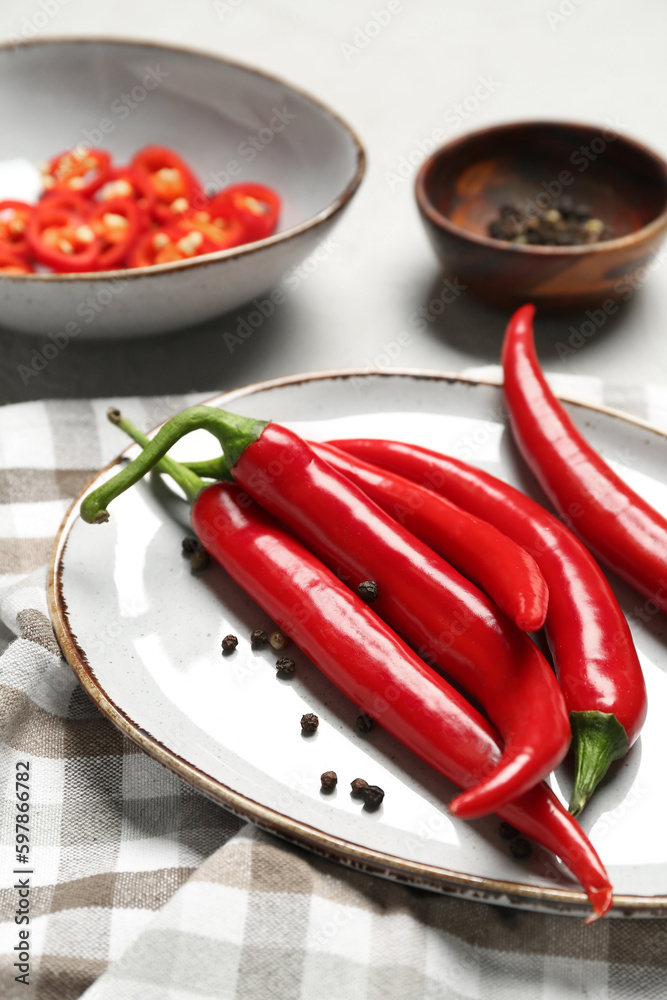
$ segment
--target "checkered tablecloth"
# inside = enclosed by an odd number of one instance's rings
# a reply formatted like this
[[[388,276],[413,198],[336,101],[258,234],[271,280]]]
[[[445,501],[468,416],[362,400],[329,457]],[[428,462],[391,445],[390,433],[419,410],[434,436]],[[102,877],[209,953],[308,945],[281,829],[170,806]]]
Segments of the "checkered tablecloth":
[[[202,1000],[213,997],[252,1000],[439,1000],[444,997],[506,1000],[650,1000],[667,997],[667,921],[606,919],[586,928],[581,919],[539,915],[446,897],[371,877],[325,861],[260,831],[215,806],[142,753],[97,712],[62,659],[46,614],[45,567],[53,536],[74,494],[121,449],[121,438],[104,416],[110,400],[32,403],[0,408],[0,745],[3,799],[0,817],[0,997],[45,1000]],[[624,408],[667,428],[667,389],[657,386],[614,386],[562,376],[552,381],[558,391]],[[30,808],[29,865],[16,861],[16,764],[29,763]],[[147,429],[193,400],[181,398],[121,401],[124,410]],[[25,911],[18,885],[29,880],[29,925],[17,922]]]

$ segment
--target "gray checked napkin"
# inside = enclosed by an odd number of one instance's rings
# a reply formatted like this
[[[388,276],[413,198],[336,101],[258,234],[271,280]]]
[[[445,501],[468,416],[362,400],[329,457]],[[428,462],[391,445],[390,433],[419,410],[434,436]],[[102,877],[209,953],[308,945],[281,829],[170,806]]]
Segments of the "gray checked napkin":
[[[667,921],[605,919],[587,928],[581,919],[534,914],[448,897],[375,878],[328,862],[264,833],[213,804],[144,755],[96,710],[61,657],[46,613],[45,568],[54,534],[72,498],[97,470],[121,450],[122,440],[104,417],[110,400],[30,403],[0,408],[0,744],[2,784],[0,875],[0,997],[47,1000],[203,1000],[209,998],[256,1000],[443,1000],[451,998],[477,1000],[650,1000],[667,997]],[[553,378],[557,391],[623,408],[667,428],[667,389],[659,386],[602,385],[597,379]],[[123,401],[123,409],[147,429],[194,400],[173,398]],[[16,776],[29,788],[29,853],[26,863],[18,861]]]

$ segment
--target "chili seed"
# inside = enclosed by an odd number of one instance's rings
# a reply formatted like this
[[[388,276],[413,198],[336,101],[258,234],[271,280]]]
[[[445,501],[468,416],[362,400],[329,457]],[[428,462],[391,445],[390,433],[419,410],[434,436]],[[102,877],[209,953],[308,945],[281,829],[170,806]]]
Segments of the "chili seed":
[[[509,845],[510,851],[515,858],[520,859],[524,859],[528,857],[532,854],[532,847],[529,841],[526,838],[518,836],[511,840]]]
[[[238,643],[238,638],[231,634],[229,634],[223,638],[222,643],[222,649],[223,655],[227,655],[234,651],[237,647]]]
[[[365,581],[359,584],[357,591],[358,595],[367,603],[371,603],[377,599],[378,595],[378,590],[376,582],[368,580],[370,581]]]
[[[199,544],[198,540],[194,537],[188,536],[182,539],[182,551],[184,555],[190,555],[195,552]]]
[[[356,721],[356,729],[362,733],[367,733],[373,728],[373,719],[365,713],[362,712],[358,717]]]
[[[355,778],[351,783],[351,794],[355,796],[361,796],[368,787],[368,783],[365,779],[361,778]]]
[[[252,649],[260,649],[267,645],[268,641],[268,636],[265,630],[260,629],[256,629],[252,631],[250,638]]]
[[[383,800],[385,792],[378,786],[374,785],[368,785],[363,791],[364,804],[367,809],[372,810],[378,809]]]
[[[327,791],[331,791],[337,786],[337,774],[333,771],[325,771],[320,777],[322,789]]]
[[[269,637],[269,642],[272,647],[277,650],[281,650],[287,646],[289,641],[283,633],[279,631],[274,631]]]
[[[283,676],[290,676],[294,673],[295,667],[295,661],[288,657],[280,657],[276,662],[276,667],[279,674]]]
[[[190,563],[192,571],[200,571],[206,568],[209,563],[209,558],[208,554],[201,544],[199,542],[196,548],[190,556]]]
[[[319,725],[319,720],[316,714],[310,713],[305,713],[301,719],[301,728],[304,733],[314,733],[317,729]]]

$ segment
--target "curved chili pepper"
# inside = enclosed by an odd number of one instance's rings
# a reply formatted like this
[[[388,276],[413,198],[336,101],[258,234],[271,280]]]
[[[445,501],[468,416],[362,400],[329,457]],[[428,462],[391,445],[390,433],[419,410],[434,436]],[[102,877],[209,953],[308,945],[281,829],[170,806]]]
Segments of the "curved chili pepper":
[[[34,210],[33,206],[20,201],[10,200],[2,200],[0,204],[0,248],[8,251],[15,256],[27,261],[29,250],[26,237],[27,224]]]
[[[428,668],[368,607],[286,531],[233,484],[216,483],[207,487],[170,459],[163,469],[179,481],[192,502],[192,526],[204,546],[348,698],[378,719],[384,728],[447,778],[464,788],[481,779],[502,758],[497,737],[490,725],[444,680]],[[578,824],[563,808],[545,784],[539,784],[500,811],[502,818],[558,855],[582,884],[594,909],[587,923],[600,917],[612,906],[612,889],[602,863]],[[144,455],[82,501],[81,514],[86,521],[104,521],[106,504],[142,475],[167,450],[163,443],[147,442]],[[232,452],[238,448],[239,435],[229,443]],[[242,438],[249,426],[238,426]],[[116,411],[114,422],[124,425]]]
[[[540,368],[535,351],[532,322],[535,311],[533,305],[524,305],[514,314],[508,325],[503,346],[504,392],[513,433],[524,458],[557,511],[596,556],[667,614],[667,521],[616,474],[585,440],[550,389]]]
[[[352,481],[386,512],[452,564],[465,576],[487,593],[498,606],[518,627],[527,632],[537,631],[544,625],[548,602],[547,586],[535,560],[522,548],[486,521],[481,520],[434,492],[397,475],[350,456],[331,445],[309,442],[315,453]]]
[[[348,573],[353,587],[368,579],[376,580],[381,594],[373,608],[424,655],[458,680],[490,710],[507,743],[503,758],[477,787],[458,796],[449,806],[455,814],[468,818],[496,810],[538,782],[562,760],[570,743],[570,730],[562,695],[549,667],[533,643],[500,614],[488,598],[427,547],[371,502],[362,492],[315,455],[303,439],[276,424],[253,421],[201,405],[181,413],[164,425],[144,453],[143,462],[160,455],[186,432],[203,426],[218,438],[235,481],[268,510],[282,520],[327,563]],[[117,495],[109,487],[99,496]],[[134,463],[124,471],[129,478]]]
[[[623,757],[638,736],[646,716],[647,705],[644,679],[628,625],[606,578],[589,552],[560,521],[518,490],[487,473],[448,456],[413,445],[381,440],[338,440],[331,443],[347,453],[424,484],[479,517],[485,518],[529,552],[537,563],[549,587],[549,603],[546,624],[547,637],[570,716],[575,754],[575,780],[569,808],[576,815],[581,811],[613,760]]]

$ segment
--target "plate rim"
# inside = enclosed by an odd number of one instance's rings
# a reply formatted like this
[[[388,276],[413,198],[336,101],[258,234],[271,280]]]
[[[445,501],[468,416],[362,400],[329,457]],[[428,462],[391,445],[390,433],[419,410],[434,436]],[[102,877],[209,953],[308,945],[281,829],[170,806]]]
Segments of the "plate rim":
[[[584,892],[490,878],[409,860],[348,841],[286,815],[230,788],[186,760],[144,729],[108,697],[95,675],[70,625],[62,583],[63,561],[71,528],[77,519],[82,498],[137,446],[132,442],[97,473],[72,502],[59,527],[52,549],[47,572],[47,598],[52,625],[65,659],[91,700],[107,719],[152,758],[212,800],[263,829],[316,854],[368,873],[417,887],[493,904],[570,915],[588,912],[590,905]],[[412,378],[476,386],[501,387],[502,381],[489,377],[468,376],[454,371],[422,368],[339,368],[286,375],[250,383],[206,397],[202,404],[216,406],[273,389],[314,381],[374,377]],[[667,917],[667,895],[653,896],[614,894],[611,917]],[[558,399],[582,409],[612,417],[667,439],[667,432],[645,420],[604,404],[590,403],[558,393]],[[161,424],[147,434],[151,437]]]

